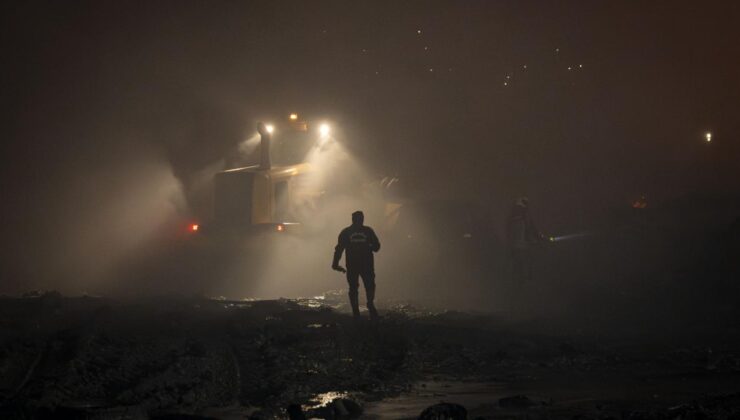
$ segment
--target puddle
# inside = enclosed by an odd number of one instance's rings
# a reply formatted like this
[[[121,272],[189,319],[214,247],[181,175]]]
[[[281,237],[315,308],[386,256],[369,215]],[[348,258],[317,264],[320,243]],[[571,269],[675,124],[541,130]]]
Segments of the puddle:
[[[394,398],[389,398],[379,401],[365,404],[363,418],[382,419],[416,419],[425,408],[442,401],[460,404],[469,409],[485,405],[496,404],[499,398],[503,397],[505,393],[503,385],[495,383],[481,382],[457,382],[453,381],[445,382],[430,381],[417,383],[410,392]]]

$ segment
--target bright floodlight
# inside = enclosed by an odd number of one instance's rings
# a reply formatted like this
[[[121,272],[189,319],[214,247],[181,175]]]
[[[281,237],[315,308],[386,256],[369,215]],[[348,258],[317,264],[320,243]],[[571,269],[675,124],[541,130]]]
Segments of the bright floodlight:
[[[330,133],[330,126],[327,124],[325,123],[320,125],[319,130],[320,135],[325,137],[326,136]]]
[[[707,132],[705,135],[705,138],[706,142],[711,142],[712,137],[712,133],[711,132]]]
[[[293,121],[297,120],[298,116],[296,113],[292,113],[291,115],[290,113],[289,119]]]
[[[265,128],[269,134],[272,134],[274,131],[274,126],[270,124],[267,124],[265,127]]]

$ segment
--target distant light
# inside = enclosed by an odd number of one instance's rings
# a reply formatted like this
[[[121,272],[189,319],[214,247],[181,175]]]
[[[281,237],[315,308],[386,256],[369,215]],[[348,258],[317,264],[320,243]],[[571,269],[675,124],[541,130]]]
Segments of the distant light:
[[[415,32],[420,35],[422,33],[421,29],[419,29]]]
[[[711,132],[707,132],[705,135],[705,138],[706,142],[711,142],[712,137],[712,133]]]
[[[329,125],[325,123],[324,123],[319,126],[319,132],[322,137],[327,137],[331,130]]]
[[[189,226],[189,230],[192,232],[197,232],[199,229],[199,225],[197,224],[192,224]]]
[[[293,121],[297,120],[298,116],[297,114],[293,113],[291,115],[290,113],[289,119]]]
[[[279,224],[276,226],[276,230],[279,232],[283,232],[285,228],[285,226],[281,224]]]
[[[265,127],[265,128],[269,134],[272,134],[274,131],[274,126],[270,124],[267,124]]]
[[[583,68],[583,65],[581,64],[577,65],[580,67],[578,68]]]
[[[569,66],[567,69],[569,71],[573,70],[571,69],[573,68]]]

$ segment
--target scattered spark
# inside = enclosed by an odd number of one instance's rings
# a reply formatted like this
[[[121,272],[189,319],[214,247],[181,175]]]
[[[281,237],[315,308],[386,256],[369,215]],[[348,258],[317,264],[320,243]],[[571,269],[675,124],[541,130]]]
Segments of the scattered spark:
[[[555,53],[559,53],[560,49],[558,48],[556,48],[555,51]]]
[[[508,82],[504,82],[503,84],[504,86],[508,86]]]
[[[426,45],[424,48],[425,51],[428,51],[429,49],[428,45],[427,47]]]
[[[707,132],[706,134],[705,132],[705,138],[706,142],[711,142],[712,138],[712,134],[711,132]]]
[[[524,70],[525,69],[526,70],[527,69],[527,65],[526,64],[522,66]]]
[[[573,68],[569,66],[567,69],[569,71],[573,70],[571,69]]]
[[[418,35],[421,35],[422,31],[423,30],[419,29],[416,31]]]
[[[581,64],[577,65],[580,67],[578,68],[583,68],[583,65]]]
[[[512,77],[510,75],[506,75],[506,79],[510,79]]]

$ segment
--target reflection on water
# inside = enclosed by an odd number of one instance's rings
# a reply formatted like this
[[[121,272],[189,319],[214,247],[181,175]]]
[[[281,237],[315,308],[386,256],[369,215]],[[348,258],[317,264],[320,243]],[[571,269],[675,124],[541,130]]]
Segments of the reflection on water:
[[[311,399],[312,404],[302,406],[304,410],[313,409],[321,407],[325,407],[333,401],[339,398],[347,398],[348,394],[347,392],[333,391],[322,393],[317,395]]]
[[[430,381],[416,384],[412,391],[393,398],[389,398],[366,404],[364,408],[364,418],[378,419],[385,418],[417,418],[424,409],[442,401],[460,404],[468,408],[497,403],[498,398],[503,396],[504,390],[501,384],[484,382]]]

